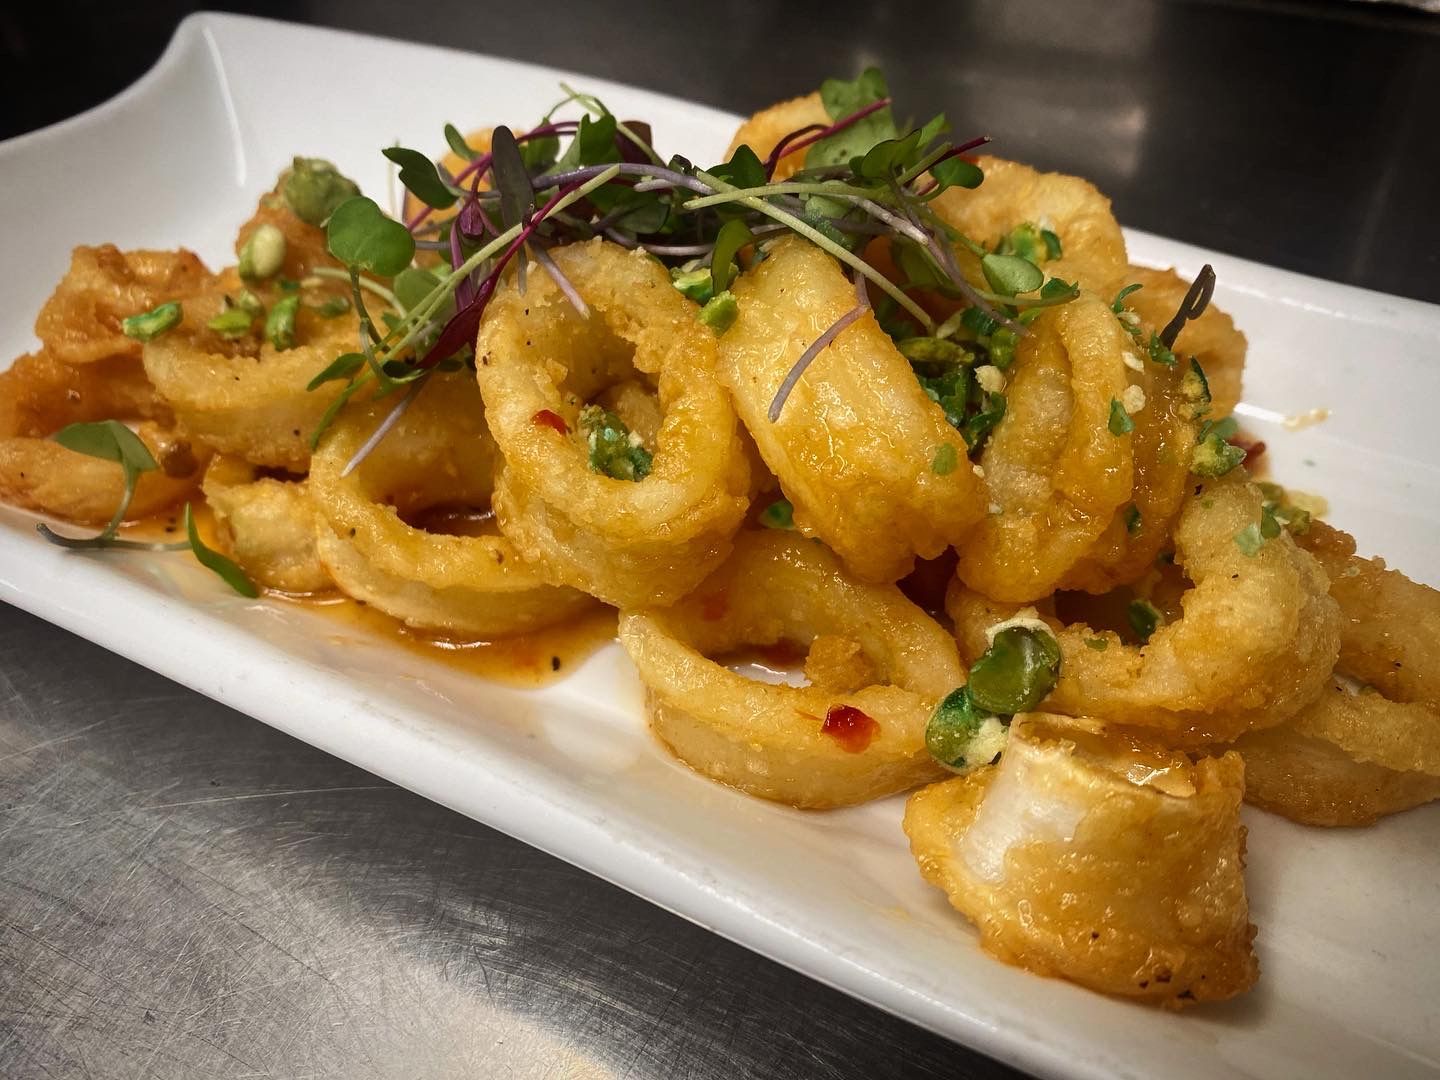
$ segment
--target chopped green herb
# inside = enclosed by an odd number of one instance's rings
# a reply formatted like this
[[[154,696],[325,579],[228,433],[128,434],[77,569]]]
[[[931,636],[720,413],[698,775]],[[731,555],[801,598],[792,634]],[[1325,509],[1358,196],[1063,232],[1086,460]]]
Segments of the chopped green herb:
[[[1117,294],[1111,305],[1112,311],[1118,315],[1124,311],[1126,306],[1124,303],[1125,299],[1132,293],[1142,289],[1143,285],[1139,283],[1132,283],[1122,288]]]
[[[264,222],[257,226],[249,235],[239,254],[238,261],[238,272],[243,279],[251,281],[267,279],[277,274],[283,266],[288,245],[284,234],[275,224]]]
[[[1155,632],[1164,622],[1164,617],[1158,609],[1148,601],[1143,599],[1136,599],[1131,601],[1127,608],[1127,621],[1136,638],[1142,643],[1147,643]]]
[[[1143,520],[1141,512],[1134,503],[1130,503],[1122,512],[1122,517],[1128,534],[1132,536],[1137,535],[1143,527]]]
[[[1208,478],[1215,478],[1225,475],[1244,461],[1246,456],[1244,449],[1228,442],[1215,430],[1210,430],[1196,446],[1193,452],[1190,470],[1197,475]]]
[[[968,367],[958,366],[933,377],[917,373],[917,380],[925,394],[943,409],[947,421],[958,430],[963,430],[974,384],[972,372]]]
[[[915,336],[902,339],[896,342],[896,348],[914,365],[968,365],[973,363],[976,358],[973,353],[954,342],[935,336]]]
[[[1111,434],[1118,437],[1131,433],[1134,429],[1133,421],[1120,401],[1112,398],[1108,423],[1108,428]]]
[[[1154,362],[1167,366],[1173,366],[1176,362],[1176,356],[1164,343],[1157,332],[1152,331],[1146,347],[1149,358]]]
[[[995,392],[984,392],[979,410],[971,415],[960,428],[972,455],[977,453],[992,430],[1000,423],[1006,413],[1007,399],[1003,393]]]
[[[733,324],[739,313],[738,302],[732,293],[727,290],[713,296],[704,304],[699,313],[700,321],[713,329],[717,336],[723,335]]]
[[[315,311],[321,318],[334,318],[348,313],[352,307],[350,300],[346,297],[341,295],[334,295],[317,305],[311,305],[311,309]]]
[[[1096,638],[1085,638],[1084,642],[1087,647],[1095,651],[1104,652],[1108,647],[1108,639],[1101,637]]]
[[[1008,732],[1007,721],[978,708],[968,686],[958,688],[946,696],[935,709],[927,724],[925,736],[927,749],[936,760],[947,767],[959,771],[993,763],[1003,749]]]
[[[1208,412],[1212,399],[1208,381],[1203,369],[1195,357],[1189,359],[1189,367],[1181,382],[1181,392],[1189,407],[1190,418],[1195,419],[1201,418]]]
[[[282,186],[282,196],[286,204],[297,217],[310,225],[323,226],[340,204],[361,193],[358,185],[341,174],[332,163],[318,158],[294,157],[291,169]]]
[[[586,433],[590,469],[617,480],[640,481],[650,473],[653,456],[615,413],[591,404],[580,411],[579,424]]]
[[[125,318],[121,325],[123,333],[130,338],[147,343],[181,323],[183,314],[181,305],[178,301],[162,304],[150,311]]]
[[[793,506],[789,500],[781,498],[768,505],[761,513],[759,519],[762,525],[768,528],[789,530],[794,528],[793,513]]]
[[[265,336],[272,346],[279,351],[288,350],[296,345],[296,317],[300,303],[300,294],[288,294],[275,302],[272,306],[265,322]]]
[[[936,451],[932,460],[932,470],[936,475],[944,476],[951,474],[956,468],[959,456],[954,445],[949,443],[942,443]]]
[[[1236,533],[1233,538],[1236,545],[1245,556],[1254,557],[1267,541],[1262,534],[1260,523],[1252,522]]]
[[[259,595],[258,589],[239,566],[227,557],[205,545],[198,534],[190,504],[186,502],[183,519],[190,547],[199,562],[222,578],[234,591],[245,597],[254,598]]]
[[[989,648],[973,665],[970,673],[969,688],[977,708],[997,714],[1010,715],[1035,709],[1054,686],[1059,673],[1061,654],[1056,638],[1048,632],[1025,626],[1010,626],[996,634]]]

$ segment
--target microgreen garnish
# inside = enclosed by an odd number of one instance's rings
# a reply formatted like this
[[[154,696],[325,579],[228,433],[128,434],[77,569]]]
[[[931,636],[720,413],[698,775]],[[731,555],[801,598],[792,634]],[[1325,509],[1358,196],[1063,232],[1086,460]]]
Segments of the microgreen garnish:
[[[121,324],[122,332],[127,336],[142,342],[148,342],[180,324],[183,316],[182,305],[178,302],[169,302],[160,305],[148,312],[138,314],[123,319]]]
[[[239,566],[227,557],[205,545],[199,535],[190,504],[186,502],[183,514],[183,522],[190,548],[199,562],[219,576],[237,593],[248,598],[256,598],[259,594],[258,589]]]
[[[1134,430],[1134,422],[1122,403],[1118,400],[1112,398],[1110,405],[1108,428],[1111,434],[1118,437],[1129,434]]]
[[[1127,622],[1138,641],[1143,644],[1148,642],[1157,629],[1164,623],[1164,617],[1158,609],[1148,601],[1143,599],[1136,599],[1131,601],[1127,608]]]
[[[53,435],[55,442],[74,452],[119,464],[122,470],[123,490],[121,500],[110,522],[95,537],[83,538],[64,537],[42,524],[36,528],[48,541],[71,548],[97,548],[122,544],[117,538],[118,530],[125,520],[140,476],[159,467],[149,449],[132,430],[118,420],[70,424]]]
[[[339,205],[351,197],[360,194],[359,186],[338,172],[334,165],[324,159],[295,157],[292,166],[281,187],[282,198],[291,211],[301,220],[309,224],[319,226],[324,224]]]
[[[264,222],[257,226],[249,235],[239,254],[237,270],[241,277],[248,281],[269,279],[279,273],[283,266],[287,248],[287,243],[284,233],[274,224]]]
[[[793,506],[789,500],[782,498],[774,501],[765,508],[759,516],[760,523],[767,528],[780,529],[794,529]]]
[[[970,669],[969,688],[978,708],[997,714],[1011,715],[1033,709],[1047,696],[1058,678],[1061,659],[1059,646],[1053,634],[1028,626],[1008,626],[996,634],[988,649]]]
[[[373,273],[383,277],[393,277],[409,266],[415,252],[414,237],[404,226],[385,215],[374,201],[363,196],[355,196],[340,204],[330,215],[326,229],[328,249],[335,258],[353,269]]]
[[[427,157],[418,151],[397,146],[385,148],[382,152],[386,158],[400,167],[399,178],[406,189],[427,205],[435,209],[447,209],[455,203],[459,196],[442,178],[436,165]]]
[[[740,250],[754,240],[753,231],[740,219],[733,219],[721,225],[716,239],[711,262],[712,295],[717,295],[727,290],[735,272],[734,262]]]
[[[640,481],[650,473],[653,455],[646,449],[638,436],[631,433],[628,427],[614,413],[591,404],[580,411],[579,425],[586,434],[590,469],[617,480]]]

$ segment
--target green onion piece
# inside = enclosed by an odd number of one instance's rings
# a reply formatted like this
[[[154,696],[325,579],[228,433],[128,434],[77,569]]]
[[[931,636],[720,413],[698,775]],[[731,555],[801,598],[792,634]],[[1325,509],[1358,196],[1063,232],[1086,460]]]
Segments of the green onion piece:
[[[276,226],[267,222],[259,225],[253,230],[239,253],[238,270],[241,277],[246,280],[263,280],[275,276],[283,266],[287,248],[286,235]]]
[[[1195,419],[1203,417],[1208,410],[1212,400],[1209,384],[1203,369],[1196,358],[1190,357],[1189,368],[1182,378],[1181,385],[1181,392],[1189,407],[1190,418]]]
[[[1109,416],[1108,427],[1111,434],[1118,437],[1131,433],[1134,429],[1133,421],[1120,401],[1112,398]]]
[[[617,480],[640,481],[650,473],[653,456],[615,413],[591,404],[580,411],[579,426],[587,432],[590,469]]]
[[[265,311],[265,306],[262,300],[249,289],[243,289],[235,299],[234,306],[248,313],[253,317],[258,317],[263,315]]]
[[[291,169],[282,186],[282,196],[286,204],[297,217],[308,224],[322,226],[341,203],[361,193],[358,185],[338,172],[333,164],[323,159],[294,157]]]
[[[984,655],[971,668],[969,688],[977,706],[986,711],[998,714],[1011,715],[1031,710],[1040,704],[1054,686],[1059,673],[1061,654],[1056,638],[1048,632],[1022,626],[1010,626],[999,632]]]
[[[724,334],[733,324],[739,313],[738,302],[732,293],[727,290],[713,296],[704,304],[699,313],[700,321],[711,328],[719,336]]]
[[[1108,648],[1108,639],[1101,637],[1096,638],[1087,638],[1083,640],[1087,647],[1094,651],[1103,652]]]
[[[277,301],[272,307],[266,320],[265,329],[266,338],[277,351],[284,351],[294,347],[296,340],[295,326],[296,316],[300,303],[300,294],[290,294]]]
[[[672,284],[680,293],[696,303],[705,304],[714,296],[712,276],[708,269],[702,268],[686,272],[676,268],[671,270]]]
[[[954,472],[959,460],[959,455],[954,445],[950,443],[943,443],[937,449],[932,460],[932,470],[935,475],[946,476]]]
[[[956,364],[972,364],[975,359],[974,354],[957,344],[936,336],[905,337],[896,343],[896,347],[906,359],[914,363],[951,365]]]
[[[351,301],[343,295],[335,295],[326,299],[323,303],[309,306],[320,316],[324,318],[335,318],[345,314],[351,310]]]
[[[793,513],[793,506],[789,500],[781,498],[773,502],[764,509],[759,516],[759,520],[762,525],[768,528],[789,530],[794,528]]]
[[[254,321],[254,315],[239,306],[228,308],[209,320],[206,326],[228,340],[238,338],[248,333]]]
[[[125,318],[122,322],[122,332],[128,337],[143,342],[150,341],[178,325],[183,317],[182,307],[179,302],[170,302],[160,305],[151,311]]]
[[[1164,616],[1148,600],[1136,599],[1131,601],[1127,608],[1127,620],[1137,639],[1142,643],[1147,643],[1156,630],[1164,623]]]
[[[1005,721],[984,711],[976,705],[969,686],[953,690],[937,706],[927,724],[925,736],[927,749],[936,760],[948,768],[961,771],[993,763],[1003,749],[1008,733]]]
[[[999,327],[989,336],[987,346],[991,364],[1001,370],[1006,370],[1013,363],[1018,339],[1016,332],[1006,327]]]

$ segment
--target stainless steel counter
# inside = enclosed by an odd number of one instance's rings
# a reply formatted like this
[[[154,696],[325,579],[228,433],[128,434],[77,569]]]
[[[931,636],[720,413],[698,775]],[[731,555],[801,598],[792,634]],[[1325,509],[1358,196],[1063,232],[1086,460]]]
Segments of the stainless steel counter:
[[[398,789],[12,609],[0,607],[0,1078],[539,1077],[995,1077],[1010,1071],[792,973],[538,852]],[[1003,152],[1092,176],[1115,200],[1123,222],[1312,273],[1440,301],[1440,216],[1433,205],[1440,145],[1430,134],[1440,87],[1440,23],[1371,5],[1303,4],[984,3],[917,8],[839,0],[826,5],[592,3],[581,9],[322,2],[237,4],[242,9],[539,60],[747,111],[870,61],[884,63],[904,109],[945,108],[958,131],[991,131]],[[187,4],[112,5],[93,0],[0,12],[0,135],[49,121],[110,94],[153,59]]]

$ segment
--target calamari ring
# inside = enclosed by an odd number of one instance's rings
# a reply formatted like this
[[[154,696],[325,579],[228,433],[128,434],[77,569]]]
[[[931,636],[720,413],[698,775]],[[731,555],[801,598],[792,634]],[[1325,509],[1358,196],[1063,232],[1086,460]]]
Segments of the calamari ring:
[[[513,276],[498,290],[482,324],[476,346],[478,379],[490,428],[504,458],[493,501],[501,527],[545,580],[578,588],[617,606],[671,602],[687,592],[724,558],[747,507],[749,468],[732,407],[714,372],[714,333],[697,319],[695,306],[674,289],[662,265],[640,250],[630,252],[599,239],[557,249],[553,258],[592,310],[584,320],[548,275],[536,267],[523,294]],[[577,433],[579,408],[616,384],[637,378],[655,389],[662,418],[654,438],[650,473],[639,480],[614,479],[591,468],[583,433]]]
[[[213,278],[199,258],[189,251],[120,250],[112,244],[95,247],[81,246],[74,248],[70,268],[40,311],[35,326],[37,336],[54,359],[67,365],[81,365],[118,356],[140,357],[140,343],[122,333],[122,320],[173,300],[183,301],[212,288]]]
[[[832,122],[818,91],[810,94],[775,104],[751,116],[736,132],[725,155],[727,162],[741,145],[748,145],[762,162],[766,160],[779,142],[792,132],[811,125],[829,126]],[[779,159],[773,175],[773,182],[783,181],[804,167],[809,147],[792,153],[787,153]]]
[[[1113,404],[1123,398],[1132,373],[1125,360],[1134,346],[1106,303],[1088,294],[1040,316],[1020,343],[1007,389],[1007,410],[979,458],[990,490],[991,512],[961,547],[957,574],[969,587],[996,599],[1026,603],[1051,594],[1065,574],[1090,551],[1132,493],[1134,477],[1133,433],[1116,435],[1109,428]]]
[[[108,523],[123,499],[123,473],[119,464],[74,452],[49,439],[26,437],[0,438],[0,501],[77,523],[99,525]],[[169,430],[151,421],[140,425],[137,432],[161,468],[140,475],[127,517],[133,522],[155,515],[180,501],[197,489],[208,455],[197,455],[188,443]]]
[[[1210,417],[1217,418],[1230,415],[1241,398],[1243,372],[1247,349],[1246,336],[1235,327],[1234,320],[1211,302],[1199,319],[1189,320],[1177,338],[1174,351],[1183,364],[1193,355],[1204,369],[1212,399]],[[1130,266],[1123,274],[1126,283],[1138,283],[1144,287],[1127,295],[1124,303],[1137,314],[1146,325],[1157,330],[1164,328],[1174,316],[1191,285],[1173,270],[1159,270]]]
[[[314,458],[308,483],[318,515],[317,546],[321,561],[341,590],[416,628],[459,638],[486,639],[523,633],[570,618],[593,602],[578,591],[546,585],[525,563],[514,545],[503,536],[439,535],[412,526],[403,519],[437,507],[484,507],[490,499],[497,450],[485,429],[480,397],[467,373],[433,376],[398,423],[349,476],[341,475],[346,465],[395,404],[393,399],[346,411],[327,434]]]
[[[287,480],[260,475],[256,467],[238,458],[220,455],[211,462],[202,485],[206,501],[213,514],[222,545],[253,581],[267,588],[294,594],[319,593],[334,587],[332,578],[320,560],[316,545],[316,516],[306,480]]]
[[[1124,238],[1108,199],[1094,185],[1081,178],[1058,173],[1042,173],[1026,165],[991,156],[976,157],[986,179],[975,189],[947,188],[930,205],[943,221],[974,241],[992,249],[1014,228],[1027,222],[1054,231],[1061,240],[1063,257],[1043,263],[1046,273],[1074,283],[1110,299],[1129,266]],[[956,251],[966,275],[984,288],[976,258],[963,248]]]
[[[1115,513],[1095,544],[1061,579],[1058,587],[1099,594],[1139,580],[1154,566],[1155,560],[1169,542],[1175,520],[1190,485],[1190,467],[1196,432],[1192,403],[1186,399],[1182,385],[1187,368],[1178,365],[1170,367],[1146,361],[1140,371],[1131,374],[1131,384],[1140,387],[1145,396],[1145,407],[1132,415],[1134,430],[1131,437],[1134,459],[1134,478],[1130,501]]]
[[[904,826],[922,873],[979,929],[982,947],[1003,961],[1109,993],[1179,1008],[1195,1002],[1231,998],[1252,986],[1258,975],[1243,875],[1246,832],[1238,817],[1246,775],[1238,754],[1197,760],[1111,732],[1095,721],[1023,713],[1014,719],[1000,764],[920,790],[908,800]]]
[[[1388,768],[1374,760],[1362,761],[1332,740],[1309,731],[1331,732],[1337,726],[1327,714],[1338,708],[1347,711],[1352,707],[1343,700],[1351,693],[1340,685],[1322,694],[1296,718],[1280,726],[1246,733],[1232,745],[1246,764],[1246,801],[1301,824],[1329,827],[1368,826],[1380,818],[1440,799],[1440,777],[1426,772]],[[1367,733],[1363,745],[1372,745]]]
[[[1321,567],[1283,532],[1247,557],[1234,540],[1237,533],[1260,520],[1261,494],[1238,470],[1225,477],[1200,484],[1186,500],[1175,528],[1176,559],[1194,585],[1181,597],[1182,617],[1159,628],[1144,646],[1126,645],[1115,632],[1097,632],[1082,623],[1067,625],[1047,616],[1062,651],[1061,674],[1045,706],[1051,710],[1154,731],[1170,745],[1191,746],[1234,739],[1247,730],[1281,724],[1320,694],[1339,653],[1340,614]],[[1015,614],[1015,606],[995,603],[956,585],[948,593],[946,607],[955,624],[963,655],[972,659],[984,646],[986,628]]]
[[[933,558],[968,536],[989,505],[985,484],[970,467],[965,439],[946,420],[943,410],[926,396],[909,364],[869,312],[842,332],[813,362],[792,390],[778,419],[771,423],[767,411],[786,374],[809,345],[856,302],[854,288],[831,257],[807,242],[789,238],[774,245],[763,262],[743,275],[733,289],[739,305],[739,318],[720,340],[720,377],[733,394],[736,408],[765,461],[793,505],[795,525],[804,535],[822,538],[858,577],[890,583],[909,573],[916,557]],[[937,452],[949,455],[949,468],[936,472]]]
[[[1420,705],[1440,715],[1440,591],[1413,581],[1376,558],[1368,559],[1357,556],[1353,537],[1318,520],[1296,542],[1315,556],[1330,576],[1330,593],[1342,610],[1340,670],[1378,690],[1392,701]]]
[[[173,411],[181,431],[194,441],[260,466],[304,473],[310,464],[310,436],[345,383],[336,379],[308,392],[307,384],[340,354],[355,350],[354,317],[326,319],[302,305],[296,319],[298,346],[282,351],[267,342],[239,349],[203,329],[205,321],[218,311],[218,297],[212,308],[186,307],[182,326],[145,344],[144,369],[160,396]]]
[[[624,612],[618,634],[647,689],[647,709],[653,731],[678,757],[702,774],[760,797],[807,809],[851,805],[904,790],[944,774],[926,751],[924,734],[930,712],[941,697],[965,680],[949,635],[893,586],[862,583],[846,572],[830,551],[789,531],[742,532],[729,559],[688,597],[671,607]],[[872,685],[852,687],[774,685],[750,680],[709,658],[748,647],[790,642],[808,647],[829,635],[857,644],[869,667],[839,662],[833,645],[824,664],[807,665],[808,672],[823,678],[822,666],[848,682],[858,670],[873,670]]]

